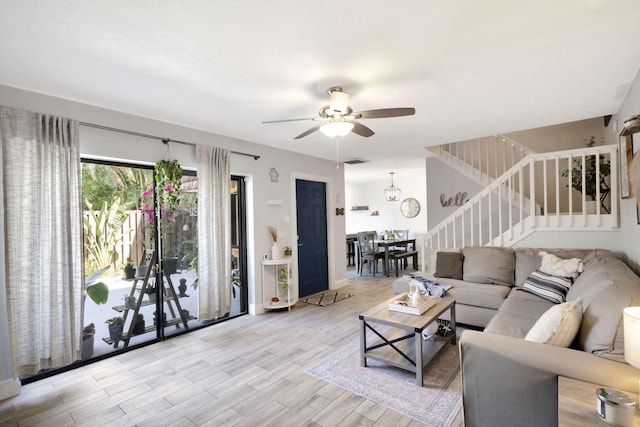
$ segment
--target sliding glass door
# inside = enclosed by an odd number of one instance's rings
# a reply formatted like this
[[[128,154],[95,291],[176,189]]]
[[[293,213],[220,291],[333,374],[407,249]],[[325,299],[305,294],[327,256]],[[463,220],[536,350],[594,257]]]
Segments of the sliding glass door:
[[[161,209],[155,209],[154,176],[152,167],[85,161],[82,166],[83,175],[85,266],[89,290],[84,306],[85,342],[84,360],[205,326],[198,321],[198,220],[198,178],[194,171],[185,171],[180,184],[180,201],[172,215],[164,217]],[[231,261],[232,307],[225,319],[247,313],[246,248],[244,181],[242,177],[232,176],[231,181],[232,254]],[[103,300],[91,298],[92,287],[106,289]]]

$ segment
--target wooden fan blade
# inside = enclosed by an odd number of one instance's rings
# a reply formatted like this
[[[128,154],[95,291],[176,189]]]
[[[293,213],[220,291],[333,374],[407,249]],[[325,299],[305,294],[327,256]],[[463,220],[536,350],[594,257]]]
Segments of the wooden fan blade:
[[[321,125],[318,125],[310,129],[295,137],[294,139],[300,139],[307,136],[312,133],[315,132],[320,129]]]
[[[369,119],[370,118],[386,118],[404,116],[415,115],[415,108],[389,108],[387,109],[381,109],[369,110],[357,112],[352,114],[355,118]]]
[[[347,122],[354,124],[354,128],[350,131],[364,137],[369,137],[373,135],[374,135],[374,131],[373,131],[369,128],[357,122],[353,121],[349,121]]]
[[[264,121],[262,122],[263,124],[274,123],[288,122],[297,121],[316,120],[318,119],[316,118],[299,118],[295,119],[288,119],[280,120]]]

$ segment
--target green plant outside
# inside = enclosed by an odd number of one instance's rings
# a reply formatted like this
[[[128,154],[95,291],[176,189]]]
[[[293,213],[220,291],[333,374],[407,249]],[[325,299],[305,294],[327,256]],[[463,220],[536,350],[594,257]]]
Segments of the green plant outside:
[[[118,316],[116,317],[110,318],[105,321],[107,324],[115,326],[122,325],[124,324],[123,318]]]
[[[116,243],[122,239],[123,234],[122,226],[129,214],[122,210],[120,199],[116,198],[110,206],[104,200],[99,211],[93,211],[93,206],[89,200],[84,201],[88,208],[87,214],[84,218],[85,249],[88,260],[85,267],[87,272],[92,273],[102,267],[112,265],[115,269],[115,265],[117,258]]]
[[[86,293],[90,297],[92,301],[98,305],[102,304],[106,304],[108,299],[109,293],[109,289],[107,285],[103,282],[96,282],[97,279],[110,269],[110,265],[105,267],[103,267],[89,277],[85,279],[85,283],[84,285]]]

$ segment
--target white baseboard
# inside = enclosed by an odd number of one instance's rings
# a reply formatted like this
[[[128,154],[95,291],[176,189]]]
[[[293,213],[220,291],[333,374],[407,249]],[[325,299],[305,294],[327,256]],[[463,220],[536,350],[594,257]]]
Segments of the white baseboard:
[[[11,380],[5,380],[0,383],[0,401],[19,395],[21,391],[21,384],[19,380],[9,379]]]
[[[348,279],[346,278],[343,279],[337,280],[331,288],[333,289],[337,289],[348,285]]]

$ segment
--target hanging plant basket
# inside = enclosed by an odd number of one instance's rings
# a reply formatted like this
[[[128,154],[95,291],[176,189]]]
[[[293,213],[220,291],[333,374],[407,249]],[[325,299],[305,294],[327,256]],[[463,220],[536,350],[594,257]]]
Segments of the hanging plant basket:
[[[182,168],[177,160],[161,160],[156,163],[155,170],[155,177],[158,191],[157,195],[161,209],[164,213],[166,218],[171,221],[175,218],[176,212],[180,203],[180,190],[182,178]]]

